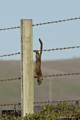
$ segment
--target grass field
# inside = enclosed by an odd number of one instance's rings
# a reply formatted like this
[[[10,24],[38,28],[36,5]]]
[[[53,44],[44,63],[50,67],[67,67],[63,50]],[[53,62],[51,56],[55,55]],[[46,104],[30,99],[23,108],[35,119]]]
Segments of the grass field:
[[[44,78],[42,84],[39,86],[37,83],[36,79],[34,79],[34,91],[35,101],[39,101],[56,100],[74,100],[79,99],[80,101],[80,75],[76,75],[78,76],[72,76],[58,77]],[[66,60],[48,61],[43,61],[42,64],[42,71],[43,75],[53,74],[60,73],[73,73],[80,72],[80,58],[76,58],[74,59]],[[21,102],[21,95],[20,91],[21,87],[21,83],[20,80],[18,80],[14,81],[0,82],[0,104],[6,104],[17,103]],[[20,61],[0,61],[0,79],[13,78],[19,77],[20,75]]]

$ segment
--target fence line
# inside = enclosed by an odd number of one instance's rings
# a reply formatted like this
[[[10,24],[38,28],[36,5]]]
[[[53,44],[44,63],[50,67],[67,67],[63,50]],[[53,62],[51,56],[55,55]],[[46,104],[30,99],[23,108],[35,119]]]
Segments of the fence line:
[[[79,103],[80,101],[80,100],[66,100],[60,101],[62,100],[59,101],[55,100],[51,101],[50,100],[46,101],[38,101],[33,103],[36,104],[43,104],[56,103],[61,103],[70,102],[74,102]],[[12,104],[0,104],[1,108],[3,106],[10,106],[17,105],[21,105],[21,103],[16,103]]]
[[[12,104],[0,104],[1,108],[3,106],[10,106],[17,105],[21,105],[21,103],[16,103]]]
[[[58,74],[48,75],[44,75],[41,77],[52,77],[65,76],[76,75],[80,75],[80,73],[69,73],[65,74]],[[20,77],[16,78],[12,78],[8,79],[1,79],[0,82],[7,81],[20,80],[22,78]],[[34,78],[35,78],[35,77],[34,76]]]
[[[37,26],[49,24],[62,22],[67,22],[65,21],[69,22],[68,21],[76,20],[80,19],[80,17],[76,17],[74,18],[64,19],[62,20],[54,21],[41,23],[37,24],[33,24],[32,26]],[[20,28],[20,26],[18,26],[16,27],[4,28],[0,29],[0,31],[7,30]]]
[[[16,78],[12,78],[8,79],[1,79],[0,82],[7,81],[19,80],[22,78],[20,77]]]
[[[41,51],[48,52],[46,51],[50,52],[48,51],[53,51],[57,50],[55,51],[60,50],[64,50],[69,49],[80,48],[80,46],[74,46],[70,47],[66,47],[62,48],[48,49],[45,49]],[[19,52],[16,53],[9,54],[1,55],[0,57],[5,57],[10,56],[22,54]],[[33,52],[37,51],[35,50],[33,50]],[[41,50],[36,50],[38,51],[39,51]]]
[[[51,51],[60,50],[72,49],[76,48],[80,48],[80,46],[74,46],[70,47],[67,47],[61,48],[49,49],[45,49],[41,51],[49,51],[47,52]],[[34,53],[36,50],[33,50]],[[39,49],[38,51],[40,51]]]
[[[47,100],[49,101],[42,101],[34,102],[34,104],[44,104],[55,103],[59,103],[72,102],[76,102],[76,103],[80,102],[80,100],[70,100],[58,101],[54,100],[54,101]],[[17,105],[21,105],[21,103],[16,103],[12,104],[0,104],[1,108],[3,106],[10,106]]]
[[[44,77],[52,77],[65,76],[76,75],[80,75],[80,73],[69,73],[65,74],[59,74],[47,75],[41,76]]]
[[[49,101],[44,101],[34,102],[34,104],[42,104],[46,103],[44,104],[49,103],[47,104],[52,103],[59,103],[64,102],[62,103],[67,102],[76,102],[76,103],[80,102],[80,100],[70,100],[58,101],[54,100],[54,101],[47,100]]]
[[[77,17],[73,18],[66,19],[55,21],[47,22],[36,24],[32,25],[35,26],[44,25],[49,24],[62,22],[67,22],[65,21],[69,22],[68,21],[76,20],[80,19],[80,17]]]
[[[5,30],[16,29],[21,27],[19,26],[15,27],[5,28],[0,29],[0,31]]]
[[[45,25],[49,24],[62,22],[66,22],[74,20],[76,20],[80,19],[80,17],[75,18],[77,17],[74,18],[66,19],[55,21],[41,23],[37,24],[33,24],[32,26],[34,27],[35,26]],[[80,100],[68,100],[66,101],[48,101],[34,102],[34,104],[38,104],[49,103],[54,103],[57,102],[55,103],[64,102],[74,102],[78,103]],[[67,73],[63,74],[58,74],[46,75],[41,76],[43,77],[52,77],[65,76],[76,75],[80,75],[80,73]],[[51,51],[60,50],[71,49],[76,48],[80,48],[80,46],[75,46],[71,47],[67,47],[61,48],[49,49],[45,49],[42,51]],[[16,78],[13,78],[0,80],[0,82],[7,81],[19,80],[22,78],[20,77]],[[3,57],[17,55],[22,53],[18,52],[16,53],[14,53],[5,55],[1,55],[0,57]],[[21,27],[19,26],[15,27],[13,27],[0,29],[0,31],[4,30],[17,29]],[[10,106],[17,105],[21,105],[21,103],[16,103],[18,104],[14,103],[16,104],[0,104],[0,106]],[[35,50],[32,51],[35,52]]]
[[[16,55],[21,54],[22,53],[19,52],[10,54],[1,55],[0,57],[4,57]]]

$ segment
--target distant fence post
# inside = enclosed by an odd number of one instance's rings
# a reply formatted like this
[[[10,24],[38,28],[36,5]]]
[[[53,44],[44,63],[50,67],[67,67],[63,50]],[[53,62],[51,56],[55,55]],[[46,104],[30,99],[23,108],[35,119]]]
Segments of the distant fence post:
[[[33,77],[33,47],[32,36],[33,38],[32,29],[32,20],[30,19],[22,19],[21,22],[21,106],[22,114],[23,118],[26,114],[27,113],[33,113],[34,111],[34,88],[33,84],[34,86]]]

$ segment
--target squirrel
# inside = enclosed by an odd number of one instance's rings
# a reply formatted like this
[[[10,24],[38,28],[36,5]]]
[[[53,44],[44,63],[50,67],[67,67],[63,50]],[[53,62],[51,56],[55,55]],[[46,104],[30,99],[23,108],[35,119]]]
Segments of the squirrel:
[[[35,58],[36,56],[35,66],[34,73],[34,77],[37,78],[38,85],[40,85],[42,82],[43,78],[42,78],[41,65],[41,58],[43,46],[43,44],[41,40],[42,39],[39,39],[40,45],[40,54],[38,50],[33,51],[36,53],[36,54]]]

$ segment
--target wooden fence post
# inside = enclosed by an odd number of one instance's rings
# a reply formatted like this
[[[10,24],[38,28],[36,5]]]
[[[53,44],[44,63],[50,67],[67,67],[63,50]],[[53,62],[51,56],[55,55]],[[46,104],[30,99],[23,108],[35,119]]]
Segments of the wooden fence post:
[[[30,19],[22,19],[21,22],[21,106],[22,114],[23,118],[26,114],[27,113],[33,113],[34,111],[34,88],[33,73],[33,48],[32,35],[33,37],[32,32],[32,20]]]

